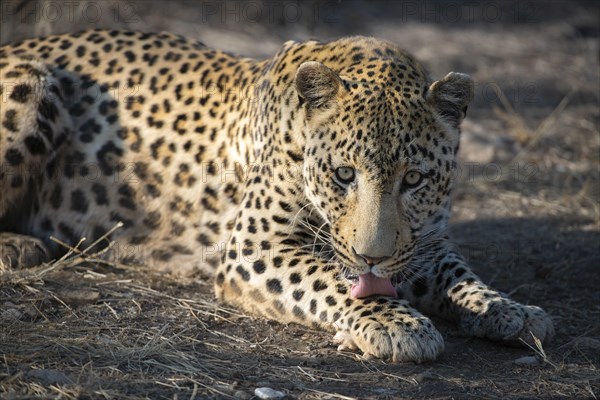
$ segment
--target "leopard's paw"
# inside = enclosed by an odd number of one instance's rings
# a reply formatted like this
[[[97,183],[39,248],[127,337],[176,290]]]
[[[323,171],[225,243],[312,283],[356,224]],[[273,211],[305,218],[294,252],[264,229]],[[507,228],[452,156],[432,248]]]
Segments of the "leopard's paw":
[[[535,306],[518,305],[523,308],[522,310],[525,315],[523,327],[519,333],[517,339],[521,343],[525,342],[525,344],[534,345],[534,337],[538,339],[543,343],[549,343],[554,336],[555,332],[553,323],[550,317],[542,308]]]
[[[474,336],[494,340],[513,345],[534,344],[534,337],[538,339],[543,343],[550,341],[554,335],[554,327],[551,319],[546,312],[539,307],[520,304],[507,299],[491,301],[484,313],[464,315],[461,322],[463,329],[468,333]]]
[[[33,237],[11,233],[0,233],[0,271],[6,269],[22,269],[37,266],[50,259],[50,253],[45,244],[39,239]]]
[[[433,360],[444,350],[444,342],[442,336],[433,325],[430,320],[413,309],[406,302],[390,299],[388,304],[383,307],[374,303],[368,304],[366,308],[361,308],[356,312],[356,316],[349,328],[338,330],[333,340],[340,344],[338,350],[352,350],[359,349],[365,358],[378,358],[398,362],[421,362]]]

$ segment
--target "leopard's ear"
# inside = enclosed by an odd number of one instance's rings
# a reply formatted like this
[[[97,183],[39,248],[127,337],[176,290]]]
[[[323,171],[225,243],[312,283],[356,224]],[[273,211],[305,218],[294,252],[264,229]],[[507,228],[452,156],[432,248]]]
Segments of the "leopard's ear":
[[[474,84],[473,79],[468,75],[454,72],[450,72],[444,78],[434,82],[431,84],[426,95],[427,101],[433,106],[443,119],[456,129],[460,124],[466,115],[468,103],[473,99]]]
[[[335,98],[340,88],[343,84],[340,77],[334,71],[322,64],[318,62],[311,61],[302,63],[296,72],[295,81],[296,88],[301,101],[306,102],[306,106],[311,109],[324,108],[330,105]]]

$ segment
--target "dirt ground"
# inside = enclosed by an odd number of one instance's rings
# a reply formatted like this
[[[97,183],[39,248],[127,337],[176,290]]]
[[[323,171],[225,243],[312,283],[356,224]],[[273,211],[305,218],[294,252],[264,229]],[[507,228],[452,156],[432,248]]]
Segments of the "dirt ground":
[[[600,67],[599,63],[600,3],[576,1],[427,2],[403,1],[284,2],[99,1],[74,2],[2,1],[0,44],[50,33],[97,27],[127,28],[146,31],[169,30],[204,41],[207,45],[259,58],[274,53],[284,40],[315,37],[324,40],[350,34],[374,35],[397,42],[422,60],[436,77],[452,70],[471,74],[477,82],[476,98],[463,127],[460,182],[454,193],[453,238],[483,280],[523,303],[540,305],[554,317],[557,333],[554,341],[543,348],[509,348],[486,341],[466,338],[450,323],[435,321],[446,339],[446,351],[438,361],[425,364],[392,364],[337,351],[330,334],[254,318],[214,302],[212,284],[201,277],[184,279],[83,259],[76,255],[31,269],[0,272],[0,398],[119,398],[251,398],[257,387],[270,387],[298,399],[358,398],[375,399],[596,399],[600,394]]]

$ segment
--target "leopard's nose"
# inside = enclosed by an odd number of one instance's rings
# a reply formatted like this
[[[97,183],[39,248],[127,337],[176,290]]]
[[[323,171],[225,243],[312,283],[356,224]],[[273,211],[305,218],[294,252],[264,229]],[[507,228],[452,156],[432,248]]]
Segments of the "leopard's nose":
[[[379,264],[384,261],[391,257],[390,256],[376,257],[363,254],[359,254],[353,249],[356,255],[360,257],[369,267],[372,267]]]

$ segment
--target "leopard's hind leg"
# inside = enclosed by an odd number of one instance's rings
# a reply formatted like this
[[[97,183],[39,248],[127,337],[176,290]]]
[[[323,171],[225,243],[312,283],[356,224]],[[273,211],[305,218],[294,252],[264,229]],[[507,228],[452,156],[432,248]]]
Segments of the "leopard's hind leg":
[[[43,180],[54,179],[60,149],[69,135],[69,117],[62,103],[63,99],[59,84],[47,67],[40,62],[0,53],[0,262],[0,269],[31,266],[47,260],[49,256],[48,250],[42,241],[30,235],[30,219],[43,205],[39,204],[38,190]]]

